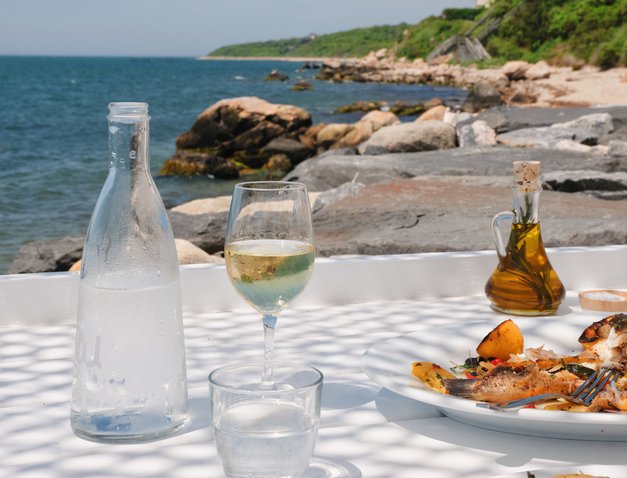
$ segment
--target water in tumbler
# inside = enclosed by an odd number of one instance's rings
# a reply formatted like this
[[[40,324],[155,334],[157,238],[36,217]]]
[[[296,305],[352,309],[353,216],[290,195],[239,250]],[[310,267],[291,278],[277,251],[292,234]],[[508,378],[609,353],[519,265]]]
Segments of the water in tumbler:
[[[86,438],[96,437],[116,441],[130,441],[142,437],[158,438],[183,425],[186,417],[187,399],[185,361],[181,349],[184,345],[180,327],[181,315],[178,282],[144,288],[124,289],[108,289],[95,287],[84,280],[80,286],[79,316],[84,311],[89,311],[91,320],[79,321],[77,333],[76,372],[71,414],[71,422],[77,434]]]
[[[317,418],[310,415],[301,407],[293,403],[283,403],[279,400],[268,399],[267,401],[245,402],[234,405],[221,414],[214,427],[216,444],[219,454],[222,458],[225,472],[229,478],[294,478],[302,476],[309,466],[309,459],[314,449],[318,425]]]

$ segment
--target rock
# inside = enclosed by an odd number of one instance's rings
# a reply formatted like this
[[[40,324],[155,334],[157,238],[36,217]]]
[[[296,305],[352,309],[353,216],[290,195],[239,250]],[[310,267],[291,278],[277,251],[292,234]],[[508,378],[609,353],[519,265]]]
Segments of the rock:
[[[543,175],[544,182],[550,186],[552,190],[572,193],[575,192],[586,192],[589,194],[593,194],[597,197],[605,197],[609,199],[623,199],[627,198],[627,172],[617,172],[607,173],[598,171],[580,170],[572,170],[570,171],[554,171]],[[612,193],[604,195],[605,192]]]
[[[220,197],[196,199],[177,206],[171,209],[170,212],[180,213],[190,215],[217,213],[224,213],[229,211],[231,200],[231,196],[220,196]]]
[[[582,144],[573,140],[568,139],[564,140],[557,141],[553,146],[559,150],[570,151],[576,151],[585,153],[589,153],[593,152],[592,147],[587,145]]]
[[[268,81],[286,81],[288,80],[288,76],[281,73],[277,70],[273,70],[266,76],[265,80]]]
[[[179,264],[190,264],[213,263],[224,263],[224,258],[209,254],[188,241],[183,239],[175,239],[175,242]]]
[[[464,102],[462,109],[467,112],[472,113],[480,111],[489,108],[501,105],[503,102],[499,90],[491,83],[484,81],[480,81],[475,84]]]
[[[189,132],[184,133],[177,138],[177,148],[184,149],[210,148],[219,146],[226,142],[230,142],[234,146],[261,147],[275,137],[284,136],[288,137],[311,125],[311,115],[304,109],[289,105],[273,104],[256,97],[241,97],[221,100],[205,110],[200,114]],[[252,138],[239,139],[243,135],[254,136],[258,140],[253,143]],[[256,134],[250,135],[250,130],[257,130]],[[258,133],[266,130],[265,134]]]
[[[598,138],[589,130],[578,128],[552,127],[541,127],[537,128],[530,128],[512,131],[498,135],[497,140],[498,143],[514,147],[521,147],[530,148],[534,147],[547,148],[552,148],[565,140],[579,143],[592,144],[596,144]]]
[[[537,102],[538,98],[538,94],[534,83],[530,81],[518,81],[510,84],[510,86],[502,87],[500,91],[502,99],[508,104],[518,104],[529,105]]]
[[[359,112],[368,112],[378,110],[388,106],[387,102],[381,101],[376,102],[368,101],[358,101],[356,102],[338,107],[334,112],[337,114],[341,114]]]
[[[373,155],[400,152],[411,152],[453,148],[456,146],[456,135],[455,128],[448,124],[440,121],[427,121],[416,123],[406,123],[383,128],[373,134],[370,139],[357,148],[361,155]]]
[[[486,122],[499,133],[521,129],[535,127],[550,126],[554,124],[567,122],[588,115],[593,111],[597,113],[607,113],[612,117],[614,129],[618,130],[627,124],[627,106],[597,107],[593,109],[587,108],[536,108],[500,106],[486,110],[466,121],[482,120]]]
[[[307,147],[299,141],[292,139],[283,137],[279,137],[272,140],[265,146],[260,151],[263,155],[270,156],[281,154],[287,156],[294,166],[315,153],[312,149]]]
[[[323,192],[318,195],[312,207],[312,213],[316,213],[322,209],[347,197],[352,197],[358,195],[360,191],[364,188],[364,184],[352,181]]]
[[[551,74],[551,68],[548,63],[542,60],[537,63],[532,65],[527,69],[526,74],[526,78],[530,80],[536,80],[549,78]]]
[[[188,241],[181,239],[175,239],[175,245],[177,252],[178,260],[180,265],[189,264],[212,263],[224,263],[224,258],[214,255],[210,255],[205,252]],[[68,272],[80,272],[82,263],[81,258],[68,269]]]
[[[302,162],[283,179],[304,182],[310,191],[322,191],[333,188],[350,181],[358,174],[359,181],[367,185],[372,183],[412,177],[452,175],[460,178],[477,177],[489,178],[498,177],[506,177],[508,185],[511,180],[512,161],[528,161],[541,160],[543,172],[583,169],[606,172],[627,171],[627,158],[613,158],[595,155],[549,149],[512,148],[500,145],[494,146],[479,146],[424,152],[370,156],[355,156],[337,155],[332,152]]]
[[[279,177],[283,176],[292,169],[293,165],[292,161],[284,154],[275,154],[270,157],[266,162],[263,167],[264,170],[272,172],[277,173]],[[272,177],[276,176],[274,173]]]
[[[491,217],[498,212],[511,207],[511,192],[509,187],[501,185],[464,184],[457,178],[444,178],[429,177],[385,182],[365,186],[357,196],[345,198],[319,211],[313,216],[317,250],[320,256],[348,254],[382,254],[495,249],[489,224]],[[627,209],[617,201],[604,201],[591,197],[544,190],[541,201],[542,232],[544,243],[547,247],[566,246],[624,244],[627,240]],[[507,166],[511,169],[511,162],[506,160]]]
[[[208,153],[180,150],[173,156],[165,161],[160,171],[160,175],[180,175],[185,176],[210,175],[219,179],[231,179],[239,177],[238,169],[226,159]]]
[[[369,122],[372,126],[373,133],[384,127],[393,125],[400,124],[400,120],[395,114],[391,112],[377,111],[371,111],[362,117],[358,122]]]
[[[337,123],[333,123],[325,126],[317,133],[316,140],[319,145],[325,148],[327,148],[338,141],[354,128],[354,126],[350,124]]]
[[[175,237],[185,239],[210,254],[214,254],[223,250],[228,211],[198,214],[187,214],[170,210],[168,213]]]
[[[508,79],[513,81],[522,80],[526,78],[526,74],[529,68],[530,68],[530,64],[524,61],[510,61],[501,67],[501,71]]]
[[[441,98],[435,97],[425,101],[423,105],[425,109],[429,110],[437,106],[444,105],[444,103]]]
[[[380,111],[389,111],[393,113],[398,116],[415,116],[420,114],[424,112],[426,107],[421,103],[411,103],[403,101],[396,101],[393,105],[389,106],[382,107]]]
[[[447,110],[447,108],[443,105],[438,105],[440,106],[435,106],[424,112],[416,121],[420,122],[425,121],[433,120],[442,121],[444,120],[444,116]]]
[[[609,142],[609,150],[608,154],[611,156],[618,156],[627,157],[627,141],[613,140]]]
[[[314,87],[313,86],[310,82],[303,80],[302,80],[293,84],[293,85],[290,89],[293,91],[305,91],[310,90]]]
[[[331,149],[341,149],[353,147],[356,147],[371,137],[374,131],[373,123],[368,121],[360,121],[355,123],[352,129],[347,134],[334,144],[331,147]]]
[[[316,139],[318,133],[327,125],[324,123],[318,123],[308,128],[303,134],[301,134],[298,138],[301,143],[307,147],[313,150],[317,149],[318,143]]]
[[[460,127],[458,131],[459,147],[465,147],[479,145],[492,145],[496,144],[496,131],[488,125],[485,121],[475,121],[473,123]]]
[[[589,141],[595,141],[591,143],[586,141],[586,144],[595,145],[600,137],[613,131],[613,123],[612,116],[608,113],[598,113],[594,114],[589,114],[570,121],[554,124],[550,127],[557,128],[571,128],[585,131]]]
[[[66,271],[76,262],[81,258],[84,241],[84,237],[80,236],[69,236],[61,239],[53,240],[43,240],[31,242],[22,246],[14,258],[11,265],[8,273],[11,274]]]
[[[471,123],[469,121],[472,117],[471,113],[465,112],[457,112],[447,109],[444,115],[443,120],[445,122],[455,126],[460,123],[465,122]]]

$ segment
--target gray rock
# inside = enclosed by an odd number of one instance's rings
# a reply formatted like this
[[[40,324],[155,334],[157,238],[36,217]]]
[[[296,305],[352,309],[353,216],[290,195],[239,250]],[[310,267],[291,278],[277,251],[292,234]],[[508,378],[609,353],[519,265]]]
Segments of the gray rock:
[[[499,133],[525,128],[549,126],[558,123],[568,122],[592,113],[609,113],[612,117],[614,129],[617,130],[627,124],[627,106],[618,106],[587,108],[525,108],[501,106],[499,107],[491,108],[460,124],[480,120],[485,121]]]
[[[563,141],[572,141],[589,145],[597,143],[598,139],[591,130],[573,127],[569,128],[563,127],[540,127],[536,128],[529,128],[512,131],[505,133],[499,134],[496,139],[498,143],[513,147],[532,148],[555,148],[557,144]],[[571,150],[574,148],[566,148]]]
[[[228,212],[221,212],[191,215],[172,211],[168,211],[169,217],[175,237],[187,240],[210,254],[213,254],[223,250]]]
[[[292,164],[297,164],[311,156],[314,152],[302,143],[293,139],[282,137],[274,139],[261,149],[260,152],[268,156],[279,154],[284,154],[289,158]]]
[[[458,131],[459,143],[460,147],[464,147],[480,145],[492,145],[496,144],[496,131],[488,125],[485,121],[476,121],[474,122],[460,127]]]
[[[317,197],[312,208],[312,213],[315,213],[326,207],[339,201],[347,197],[350,197],[358,195],[365,185],[357,182],[350,182],[341,185],[338,187],[320,193]]]
[[[496,86],[491,83],[484,81],[478,81],[469,93],[462,107],[463,111],[471,113],[477,112],[489,108],[495,107],[504,104],[499,91]]]
[[[8,273],[10,274],[67,271],[75,262],[81,259],[84,242],[84,237],[80,236],[69,236],[61,239],[53,240],[43,240],[31,242],[22,246],[14,258]]]
[[[594,170],[606,172],[627,171],[627,158],[612,158],[581,153],[542,149],[511,148],[504,146],[477,146],[465,148],[458,148],[439,151],[371,156],[340,156],[328,155],[307,160],[301,163],[284,178],[287,180],[304,182],[310,191],[322,191],[333,188],[350,181],[359,173],[359,181],[365,184],[422,176],[438,176],[453,175],[463,177],[473,176],[484,177],[494,177],[503,176],[511,178],[513,161],[542,161],[543,172],[578,169]]]
[[[359,153],[363,155],[376,155],[389,153],[427,151],[454,148],[456,144],[456,134],[455,129],[452,125],[439,121],[430,121],[407,123],[389,126],[376,131],[370,138],[358,147]]]
[[[608,154],[611,156],[620,157],[627,157],[627,141],[612,140],[608,142],[609,150]]]
[[[585,143],[588,144],[596,144],[599,138],[613,131],[614,130],[612,116],[608,113],[597,113],[593,114],[585,115],[574,120],[561,123],[553,124],[551,128],[562,128],[580,130],[585,131],[587,136],[594,139],[595,143]]]
[[[500,211],[509,209],[512,203],[511,188],[462,183],[452,178],[443,179],[433,177],[410,180],[398,180],[366,186],[358,196],[344,199],[322,210],[313,217],[318,253],[323,256],[346,254],[381,254],[494,249],[490,228],[491,218]],[[541,226],[545,246],[563,246],[620,244],[627,242],[627,208],[618,202],[603,201],[592,197],[547,191],[541,194]]]
[[[627,172],[619,172],[607,173],[598,171],[574,170],[569,171],[555,171],[544,174],[543,177],[544,182],[549,185],[552,190],[566,192],[584,192],[609,199],[619,199],[623,197],[627,197]],[[602,194],[609,191],[611,194]]]

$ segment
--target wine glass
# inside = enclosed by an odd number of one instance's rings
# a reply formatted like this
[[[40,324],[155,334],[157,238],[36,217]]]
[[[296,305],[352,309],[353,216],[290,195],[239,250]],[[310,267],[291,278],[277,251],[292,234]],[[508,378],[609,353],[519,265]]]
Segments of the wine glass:
[[[313,233],[309,200],[305,185],[300,183],[277,181],[258,181],[237,184],[234,189],[228,219],[224,253],[228,276],[236,291],[254,308],[261,314],[264,333],[264,369],[261,383],[271,389],[274,383],[272,366],[274,343],[274,333],[278,314],[297,296],[302,292],[312,273],[314,261]]]

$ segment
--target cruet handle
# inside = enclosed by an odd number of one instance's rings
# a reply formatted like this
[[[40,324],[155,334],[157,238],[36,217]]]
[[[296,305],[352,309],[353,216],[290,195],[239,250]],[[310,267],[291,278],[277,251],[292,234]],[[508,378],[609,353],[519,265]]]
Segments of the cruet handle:
[[[511,221],[515,218],[513,211],[503,211],[494,216],[491,224],[492,232],[496,248],[497,254],[500,260],[504,259],[506,255],[506,251],[501,232],[500,227],[501,223],[505,220]]]

